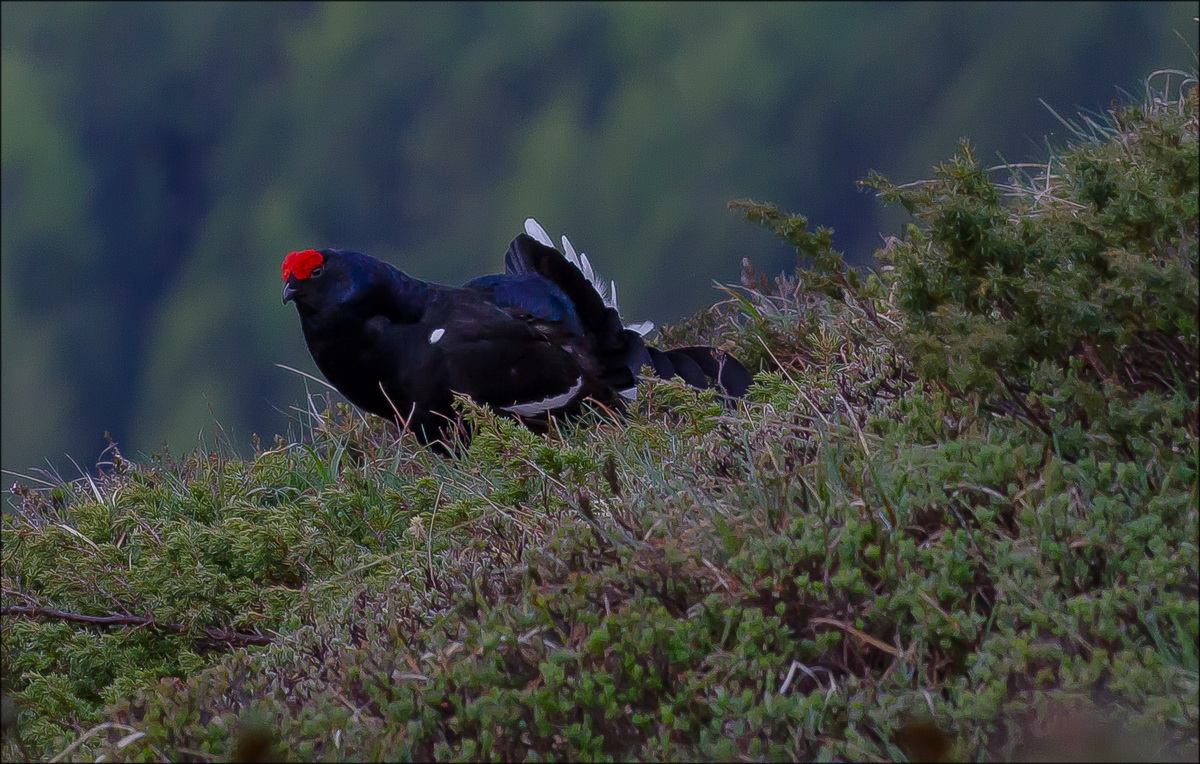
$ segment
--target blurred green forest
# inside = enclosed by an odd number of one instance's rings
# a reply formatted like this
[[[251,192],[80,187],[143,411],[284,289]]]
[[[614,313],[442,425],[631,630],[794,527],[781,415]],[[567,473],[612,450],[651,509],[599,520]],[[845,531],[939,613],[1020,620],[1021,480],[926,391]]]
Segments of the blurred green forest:
[[[1147,71],[1192,67],[1195,3],[789,4],[4,3],[2,7],[2,198],[0,312],[2,351],[2,466],[20,472],[71,455],[85,468],[97,459],[109,430],[127,455],[211,442],[216,421],[239,442],[288,430],[290,406],[301,405],[306,381],[275,363],[313,371],[293,309],[279,304],[279,261],[292,249],[335,245],[370,252],[421,278],[456,283],[500,267],[504,250],[526,216],[536,216],[554,236],[566,232],[619,287],[626,318],[670,322],[716,299],[710,283],[735,280],[743,256],[768,273],[793,266],[790,251],[725,207],[732,198],[770,199],[833,228],[850,261],[865,265],[894,218],[854,185],[872,169],[898,179],[920,179],[967,134],[985,157],[1039,162],[1058,126],[1039,98],[1062,113],[1105,108],[1122,88],[1137,92]]]

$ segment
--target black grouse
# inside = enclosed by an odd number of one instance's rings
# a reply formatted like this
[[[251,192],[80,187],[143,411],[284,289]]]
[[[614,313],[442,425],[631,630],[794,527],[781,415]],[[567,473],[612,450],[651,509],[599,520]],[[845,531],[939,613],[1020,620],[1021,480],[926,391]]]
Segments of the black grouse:
[[[608,288],[597,278],[585,254],[577,254],[565,236],[561,253],[536,221],[531,218],[507,249],[504,274],[482,276],[457,287],[422,282],[371,256],[338,248],[292,252],[283,260],[283,301],[296,304],[307,346],[320,371],[354,406],[409,427],[423,443],[438,439],[452,417],[454,393],[460,393],[541,430],[549,416],[577,414],[588,398],[619,412],[625,399],[635,399],[639,370],[648,365],[662,378],[677,377],[700,389],[716,384],[727,396],[741,397],[753,379],[742,363],[722,351],[700,346],[661,351],[642,342],[652,324],[622,326],[616,307],[615,282]]]

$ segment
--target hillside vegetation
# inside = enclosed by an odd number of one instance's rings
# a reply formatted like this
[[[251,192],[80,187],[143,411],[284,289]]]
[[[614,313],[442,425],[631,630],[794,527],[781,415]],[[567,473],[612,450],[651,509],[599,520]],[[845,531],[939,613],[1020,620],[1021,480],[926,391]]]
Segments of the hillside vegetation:
[[[828,232],[765,204],[741,203],[746,218],[775,230],[807,267],[771,280],[746,267],[721,303],[664,333],[663,345],[701,340],[725,346],[761,372],[747,400],[731,407],[677,383],[649,381],[630,417],[569,422],[544,438],[464,402],[475,438],[446,458],[316,392],[296,412],[296,432],[241,459],[227,447],[133,464],[111,449],[101,478],[17,488],[3,523],[3,759],[139,761],[450,759],[527,760],[999,760],[1062,756],[1196,759],[1200,708],[1197,515],[1198,165],[1196,79],[1157,74],[1143,102],[1071,123],[1074,139],[1042,166],[985,167],[967,144],[928,179],[898,187],[878,176],[865,183],[915,219],[880,251],[881,266],[867,277],[844,266]]]

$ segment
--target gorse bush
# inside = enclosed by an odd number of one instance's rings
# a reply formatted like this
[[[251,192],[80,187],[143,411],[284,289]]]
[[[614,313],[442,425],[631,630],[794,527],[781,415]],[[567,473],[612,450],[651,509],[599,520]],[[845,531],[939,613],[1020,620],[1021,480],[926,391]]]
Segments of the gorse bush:
[[[740,204],[748,219],[772,227],[810,267],[770,281],[750,268],[719,305],[664,333],[666,342],[716,342],[762,369],[749,396],[734,406],[676,383],[649,379],[625,421],[596,416],[562,424],[545,438],[464,401],[475,437],[442,457],[339,404],[299,414],[296,434],[241,460],[224,449],[132,465],[116,452],[101,479],[17,490],[3,529],[5,757],[125,760],[583,760],[1010,759],[1108,756],[1195,759],[1200,708],[1197,515],[1197,112],[1194,92],[1120,109],[1053,157],[1039,176],[998,181],[965,147],[929,181],[898,187],[877,176],[868,182],[918,220],[880,252],[883,267],[867,277],[845,268],[828,232],[765,204]]]

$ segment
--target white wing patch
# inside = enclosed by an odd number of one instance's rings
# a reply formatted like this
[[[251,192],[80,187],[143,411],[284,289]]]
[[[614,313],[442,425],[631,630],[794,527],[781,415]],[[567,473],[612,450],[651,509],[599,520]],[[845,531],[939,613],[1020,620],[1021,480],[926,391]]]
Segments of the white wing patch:
[[[429,337],[429,344],[434,344],[438,342],[442,337],[445,333],[445,329],[439,328],[432,331]]]
[[[570,402],[581,389],[583,384],[582,374],[573,386],[565,393],[538,401],[503,407],[500,407],[506,411],[522,416],[533,416],[565,405]]]
[[[606,306],[618,311],[617,300],[617,293],[615,281],[611,281],[606,285],[603,280],[593,268],[586,254],[577,252],[567,237],[563,235],[561,251],[567,260],[577,267],[601,297]],[[557,248],[543,227],[533,217],[525,220],[525,233],[547,247]],[[625,326],[643,336],[655,329],[652,322],[647,321],[634,324]]]

